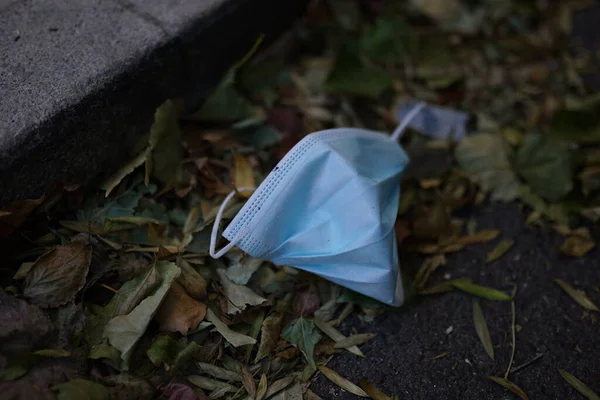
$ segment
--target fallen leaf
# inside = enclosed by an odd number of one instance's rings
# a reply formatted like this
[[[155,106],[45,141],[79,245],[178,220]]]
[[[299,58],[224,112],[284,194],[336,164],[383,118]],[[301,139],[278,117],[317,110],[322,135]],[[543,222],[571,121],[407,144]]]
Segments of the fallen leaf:
[[[243,365],[241,366],[242,374],[242,384],[244,388],[249,395],[254,398],[256,397],[256,382],[255,382],[252,374],[248,368],[247,366]]]
[[[585,397],[590,400],[600,400],[600,396],[599,396],[592,390],[580,380],[565,370],[559,368],[559,372],[564,379],[574,388]]]
[[[221,281],[221,284],[228,300],[228,314],[235,314],[241,312],[249,305],[253,306],[262,304],[267,300],[253,292],[249,287],[241,285],[237,285],[230,281],[227,277],[226,271],[220,267],[217,271]]]
[[[217,366],[209,363],[200,362],[196,364],[199,367],[200,371],[215,378],[226,381],[238,382],[242,382],[242,378],[239,374]]]
[[[226,273],[229,280],[236,284],[241,285],[246,285],[252,276],[257,270],[264,262],[263,260],[252,257],[248,255],[244,257],[243,262],[234,263],[227,268]]]
[[[600,124],[598,123],[597,116],[600,109],[600,103],[597,95],[593,95],[586,99],[581,99],[578,104],[574,104],[567,109],[562,109],[553,113],[549,128],[549,134],[556,138],[584,143],[595,143],[600,142]]]
[[[316,366],[314,359],[314,349],[316,345],[320,340],[321,336],[315,329],[315,323],[311,320],[303,318],[298,318],[290,323],[283,331],[281,335],[282,338],[299,349],[304,355],[309,364],[315,368]]]
[[[596,244],[590,237],[586,237],[581,235],[572,235],[567,238],[563,243],[560,248],[560,252],[565,255],[575,257],[584,257],[590,251],[594,248]]]
[[[67,350],[63,349],[43,349],[35,351],[31,354],[44,357],[55,358],[61,358],[70,357],[71,353]]]
[[[235,347],[237,347],[256,343],[256,340],[253,338],[236,332],[232,330],[220,320],[216,314],[209,308],[207,310],[206,319],[214,324],[218,332],[230,343]]]
[[[114,347],[107,343],[99,343],[101,344],[95,345],[91,348],[89,353],[88,358],[93,359],[100,359],[104,358],[118,362],[120,358],[120,352]]]
[[[185,260],[181,259],[178,264],[182,272],[177,282],[182,285],[190,296],[197,300],[202,300],[206,298],[207,290],[207,280],[199,273]]]
[[[124,283],[121,287],[116,295],[111,299],[111,303],[106,307],[112,308],[114,304],[115,312],[115,316],[127,314],[131,312],[138,304],[155,290],[157,285],[160,283],[160,277],[155,267],[151,268],[145,273],[138,277]]]
[[[42,198],[37,199],[16,201],[10,204],[5,208],[1,210],[0,221],[0,240],[8,237],[24,223],[32,212],[36,210],[39,205],[44,201],[45,196],[40,197]]]
[[[141,166],[146,161],[147,155],[147,151],[145,151],[140,153],[121,168],[111,176],[108,179],[101,187],[105,192],[105,197],[108,197],[115,187],[117,187],[125,177],[133,172],[137,168]]]
[[[319,371],[325,375],[330,381],[343,389],[357,396],[362,397],[369,397],[365,391],[339,374],[335,371],[324,366],[318,366]]]
[[[456,239],[456,243],[467,245],[477,244],[482,243],[486,243],[494,239],[499,236],[501,232],[495,229],[490,230],[484,230],[465,236],[460,237]]]
[[[202,121],[227,122],[232,122],[241,120],[253,116],[254,112],[251,105],[246,98],[241,95],[235,88],[230,85],[220,85],[217,89],[213,91],[205,101],[200,110],[191,116],[190,119]]]
[[[162,396],[168,400],[207,400],[208,398],[204,396],[200,397],[190,386],[180,383],[170,383],[158,389],[162,394]]]
[[[455,286],[451,283],[453,282],[444,282],[439,284],[423,289],[418,292],[421,295],[426,295],[444,293],[455,290]]]
[[[66,303],[73,299],[78,291],[84,286],[86,277],[92,258],[92,247],[80,241],[74,241],[66,245],[58,246],[38,259],[27,275],[24,282],[23,295],[33,303],[45,307],[57,307]]]
[[[239,390],[238,388],[230,384],[216,380],[197,375],[191,375],[186,378],[193,384],[205,390],[214,391],[221,389],[227,392],[235,392]]]
[[[347,348],[363,344],[373,339],[377,335],[372,333],[366,333],[364,334],[358,334],[350,336],[340,341],[335,343],[334,348],[338,349],[339,348]]]
[[[275,400],[302,400],[303,398],[302,388],[299,382],[296,383],[280,392],[271,399]]]
[[[488,255],[486,262],[490,263],[495,261],[504,255],[514,244],[514,240],[512,239],[503,239]]]
[[[346,339],[347,338],[330,324],[321,320],[318,318],[314,318],[313,320],[315,324],[323,333],[336,342],[336,343]],[[361,350],[356,346],[352,346],[346,349],[356,355],[364,358],[365,357]]]
[[[296,294],[293,301],[293,307],[294,315],[298,317],[309,317],[313,315],[315,311],[319,308],[320,304],[320,299],[318,294],[315,290],[309,289],[307,290],[301,291]]]
[[[402,17],[398,15],[390,15],[378,18],[375,22],[374,26],[361,35],[360,44],[361,50],[373,61],[393,64],[402,62],[415,48],[417,44],[417,36],[406,23]]]
[[[508,301],[512,300],[511,296],[503,292],[496,289],[484,286],[478,285],[467,280],[461,279],[457,279],[450,282],[458,289],[470,294],[483,298],[490,300]]]
[[[364,379],[361,379],[359,382],[360,386],[368,396],[374,400],[391,400],[391,398],[379,390],[374,386]]]
[[[576,302],[581,306],[587,310],[594,311],[600,311],[600,310],[587,296],[583,291],[572,288],[571,286],[564,281],[560,279],[555,279],[554,281]]]
[[[67,382],[54,386],[53,390],[57,391],[57,400],[71,400],[75,399],[88,400],[108,400],[110,396],[109,392],[105,386],[85,379],[74,379]]]
[[[234,153],[234,171],[233,182],[236,188],[240,189],[243,188],[252,188],[256,187],[253,168],[249,161],[243,156],[237,153]],[[238,193],[245,198],[249,198],[253,192],[252,190],[245,190]]]
[[[536,132],[525,135],[523,143],[517,152],[516,163],[515,165],[517,173],[522,176],[537,194],[550,201],[556,201],[562,198],[572,190],[573,186],[573,173],[571,163],[570,151],[563,144],[540,133]]]
[[[262,324],[260,344],[254,361],[255,363],[272,354],[276,347],[279,339],[283,317],[280,313],[274,312],[265,318]]]
[[[477,334],[482,343],[485,350],[492,360],[494,360],[494,348],[492,343],[491,338],[487,324],[485,320],[483,312],[479,303],[476,299],[473,303],[473,318]]]
[[[267,376],[263,373],[261,376],[258,386],[256,395],[255,400],[263,400],[265,397],[267,390],[268,385]]]
[[[483,191],[491,193],[491,199],[509,202],[518,198],[520,193],[518,180],[508,159],[507,148],[501,136],[493,134],[476,134],[478,135],[466,136],[455,149],[455,156],[457,161],[461,168],[465,170],[470,179],[481,187]]]
[[[376,98],[385,90],[391,87],[392,83],[392,79],[384,72],[373,67],[365,65],[358,56],[358,45],[354,42],[345,42],[338,52],[334,65],[326,83],[326,88],[328,91],[345,93],[363,96],[372,98]]]
[[[180,269],[173,263],[165,261],[158,261],[155,266],[161,279],[160,287],[153,294],[145,299],[129,313],[125,315],[115,317],[108,322],[104,330],[103,336],[109,339],[110,344],[120,351],[125,371],[128,367],[129,360],[137,342],[145,332],[148,325],[156,313],[161,303],[167,294],[173,282],[180,274]]]
[[[488,378],[494,382],[504,387],[519,397],[520,399],[525,400],[529,400],[529,398],[525,392],[518,386],[512,382],[505,378],[498,377],[494,376],[489,376]]]
[[[264,397],[264,399],[268,399],[280,392],[292,384],[296,379],[294,375],[289,375],[272,383],[268,388]],[[247,397],[243,400],[255,400],[250,397]]]
[[[190,330],[194,330],[205,317],[207,308],[206,304],[201,303],[189,296],[186,290],[176,280],[171,287],[156,313],[155,318],[159,325],[159,330],[170,332],[179,332],[185,336]]]
[[[414,288],[421,289],[423,288],[429,279],[429,278],[438,267],[446,263],[446,259],[443,254],[439,254],[432,257],[425,259],[423,263],[417,272],[413,281],[412,285]]]
[[[584,195],[589,196],[593,192],[597,191],[600,187],[600,166],[595,165],[586,167],[576,176],[581,181],[582,189]]]

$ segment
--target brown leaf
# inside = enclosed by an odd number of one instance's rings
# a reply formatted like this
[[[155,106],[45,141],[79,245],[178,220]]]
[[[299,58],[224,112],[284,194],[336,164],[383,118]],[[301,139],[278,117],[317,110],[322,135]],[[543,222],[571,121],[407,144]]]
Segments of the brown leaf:
[[[580,305],[587,310],[594,311],[600,311],[596,305],[586,296],[585,292],[573,288],[568,284],[564,281],[560,279],[555,279],[554,281],[575,301]]]
[[[256,187],[256,183],[252,166],[248,160],[243,156],[237,153],[234,153],[234,171],[233,182],[236,188],[252,188]],[[246,191],[241,191],[240,195],[245,198],[249,198],[253,191],[248,190]]]
[[[482,343],[485,350],[492,360],[494,360],[494,349],[488,327],[483,314],[479,301],[475,300],[473,303],[473,318],[477,334]]]
[[[17,201],[10,204],[5,208],[0,211],[0,239],[7,238],[26,221],[27,217],[44,201],[44,195],[41,198],[37,199]]]
[[[276,347],[280,335],[283,318],[281,314],[274,312],[265,318],[262,324],[260,344],[255,360],[255,363],[272,354]]]
[[[330,381],[343,389],[357,396],[362,397],[369,397],[365,391],[339,374],[335,371],[327,367],[323,366],[318,366],[319,371],[325,375]]]
[[[423,295],[438,294],[447,292],[452,291],[455,289],[454,285],[450,282],[442,282],[442,283],[435,285],[419,291],[418,294]]]
[[[465,245],[469,245],[488,242],[494,239],[500,235],[501,231],[493,229],[495,230],[486,230],[480,231],[476,233],[465,236],[459,237],[455,242]]]
[[[155,317],[160,325],[159,329],[163,331],[174,332],[179,332],[185,336],[189,330],[195,329],[204,318],[207,310],[206,304],[198,302],[188,295],[184,288],[177,282],[174,281],[166,297],[159,308]]]
[[[391,400],[391,398],[379,390],[374,386],[364,379],[360,379],[359,383],[362,389],[366,392],[368,396],[374,400]]]
[[[447,234],[451,231],[451,218],[443,202],[438,201],[430,207],[422,205],[418,215],[413,223],[412,232],[415,237],[425,239],[436,239],[440,236]]]
[[[241,367],[242,371],[242,382],[243,386],[249,395],[254,398],[256,394],[256,384],[253,377],[252,373],[250,371],[247,366],[244,365]]]
[[[187,385],[180,383],[172,383],[159,388],[162,394],[161,399],[174,400],[205,400],[209,399],[201,392],[201,389],[194,389]]]
[[[39,258],[28,273],[24,283],[23,295],[33,303],[45,307],[55,307],[65,304],[74,298],[76,294],[84,285],[91,261],[92,255],[92,250],[91,246],[80,241],[74,241],[68,244],[56,247]]]
[[[495,248],[492,252],[489,253],[487,259],[487,263],[490,263],[498,259],[504,255],[514,244],[514,240],[510,239],[503,239]]]
[[[207,290],[207,282],[203,276],[199,273],[185,260],[181,259],[178,264],[181,269],[182,273],[178,279],[178,281],[185,289],[189,295],[197,300],[202,300],[206,298]]]
[[[320,299],[318,293],[315,291],[310,289],[297,293],[295,297],[294,296],[293,307],[294,315],[298,317],[309,317],[313,315],[315,311],[319,308],[320,304]]]
[[[520,399],[525,400],[529,400],[529,398],[525,392],[518,386],[512,382],[505,378],[498,377],[494,376],[489,376],[488,378],[494,382],[504,387],[519,397]]]

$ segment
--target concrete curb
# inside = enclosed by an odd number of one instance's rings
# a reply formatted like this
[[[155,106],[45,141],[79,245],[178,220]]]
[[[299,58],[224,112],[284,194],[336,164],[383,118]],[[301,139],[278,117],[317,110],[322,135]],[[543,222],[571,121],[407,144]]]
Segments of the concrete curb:
[[[191,96],[200,101],[218,81],[227,68],[247,51],[260,33],[264,33],[266,42],[273,40],[303,12],[308,1],[248,0],[104,0],[93,2],[86,0],[36,0],[22,1],[0,0],[0,207],[14,200],[39,197],[55,183],[86,183],[102,172],[115,170],[128,158],[135,143],[150,127],[156,107],[168,98]]]

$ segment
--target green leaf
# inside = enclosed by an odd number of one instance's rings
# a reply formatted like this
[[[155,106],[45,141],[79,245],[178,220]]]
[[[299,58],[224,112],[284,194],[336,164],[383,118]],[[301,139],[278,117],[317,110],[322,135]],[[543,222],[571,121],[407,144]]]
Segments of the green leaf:
[[[600,96],[594,95],[588,99],[584,99],[577,102],[579,104],[572,104],[570,108],[557,111],[553,114],[549,129],[549,135],[565,140],[574,141],[582,143],[596,143],[600,142],[600,121],[597,116],[600,112]]]
[[[315,329],[315,325],[313,321],[303,318],[298,318],[290,323],[282,332],[282,338],[299,349],[303,353],[309,364],[316,369],[316,365],[314,359],[314,348],[321,338],[321,336]]]
[[[568,372],[562,369],[559,369],[559,372],[564,379],[574,388],[585,397],[590,400],[600,400],[600,396],[599,396],[591,389],[581,381],[577,378]]]
[[[167,370],[174,364],[178,353],[181,351],[182,345],[169,335],[162,335],[157,337],[146,351],[146,354],[152,363],[157,367],[164,364]]]
[[[560,279],[555,279],[554,281],[576,302],[581,306],[587,310],[592,311],[600,311],[600,310],[587,296],[583,291],[572,288],[571,286],[564,281]]]
[[[180,274],[180,269],[173,263],[165,261],[158,261],[155,267],[161,279],[160,285],[153,295],[146,298],[128,314],[115,317],[109,321],[104,330],[104,337],[108,338],[110,344],[121,352],[121,358],[124,364],[124,369],[128,369],[128,363],[136,344],[144,333],[148,325],[156,313],[162,301],[170,288],[172,283]]]
[[[512,239],[503,239],[488,255],[486,262],[490,263],[498,259],[504,255],[514,244],[514,240]]]
[[[172,101],[168,100],[156,109],[154,123],[151,129],[148,147],[146,152],[147,156],[146,161],[146,177],[145,182],[147,186],[150,173],[163,183],[169,183],[173,180],[184,154],[181,142],[181,132],[178,121],[177,109],[175,105]]]
[[[491,192],[491,200],[496,200],[509,202],[514,200],[519,197],[519,183],[516,175],[513,170],[509,161],[508,149],[504,141],[500,135],[490,134],[479,134],[465,137],[455,149],[455,156],[457,161],[460,166],[467,174],[472,181],[481,186],[483,192]]]
[[[108,179],[101,187],[105,192],[105,197],[108,197],[114,188],[118,186],[122,180],[145,162],[147,158],[147,151],[145,151],[140,153],[126,164],[120,169],[111,176]]]
[[[360,39],[360,46],[363,53],[373,61],[385,63],[400,63],[415,48],[417,37],[406,23],[402,17],[398,15],[391,15],[387,16],[383,16],[377,19],[374,26],[365,32]]]
[[[231,344],[235,347],[238,347],[251,344],[255,344],[256,340],[253,338],[239,333],[232,330],[218,318],[218,317],[210,308],[207,309],[206,320],[212,322],[219,333]]]
[[[57,391],[57,400],[108,400],[110,396],[108,389],[102,385],[88,380],[80,379],[74,379],[67,382],[54,386],[53,390]]]
[[[365,65],[358,55],[357,46],[355,42],[347,42],[340,48],[333,68],[326,82],[326,89],[329,91],[363,96],[372,98],[376,98],[385,90],[391,87],[392,83],[392,79],[385,72],[370,66]]]
[[[485,350],[492,360],[494,360],[494,349],[488,327],[479,302],[476,299],[473,303],[473,318],[477,334],[483,345]]]
[[[31,354],[44,357],[55,358],[63,358],[70,357],[71,353],[69,351],[62,349],[43,349],[35,351]]]
[[[516,160],[516,167],[517,173],[523,177],[537,194],[550,201],[556,201],[562,198],[572,190],[573,186],[573,173],[571,160],[571,156],[568,149],[560,142],[551,139],[540,133],[532,133],[525,136],[522,146],[518,149]]]
[[[113,361],[118,362],[121,356],[119,350],[107,343],[100,343],[100,344],[93,346],[90,351],[88,358],[93,359],[100,359],[105,358]]]
[[[281,325],[284,317],[276,311],[265,318],[262,323],[261,332],[260,344],[254,361],[255,363],[270,355],[276,348],[281,330]]]
[[[229,85],[219,86],[206,100],[200,110],[191,116],[191,119],[203,121],[228,122],[232,122],[247,118],[254,114],[252,107],[248,100],[238,93],[235,88]]]
[[[1,372],[0,370],[0,382],[5,381],[13,381],[27,374],[33,365],[40,358],[30,354],[17,356],[9,360],[7,364]]]
[[[462,279],[457,279],[450,282],[458,289],[470,294],[483,298],[490,300],[511,301],[512,298],[506,293],[493,288],[488,287],[475,284],[468,280]]]

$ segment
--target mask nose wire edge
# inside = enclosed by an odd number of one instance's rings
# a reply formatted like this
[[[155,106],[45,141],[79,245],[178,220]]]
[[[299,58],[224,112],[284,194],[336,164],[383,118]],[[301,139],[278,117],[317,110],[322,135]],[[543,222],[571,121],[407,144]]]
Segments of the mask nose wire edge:
[[[413,108],[405,117],[395,130],[391,136],[391,140],[396,141],[400,138],[402,134],[411,121],[426,105],[426,103],[422,101],[417,104]]]
[[[243,187],[235,190],[229,193],[224,200],[221,205],[216,216],[212,229],[211,234],[209,249],[209,253],[212,258],[217,259],[221,257],[225,254],[238,243],[240,242],[247,230],[243,230],[225,246],[220,250],[216,253],[216,245],[219,226],[224,212],[227,205],[232,198],[240,191],[254,190],[257,188],[251,187]]]

